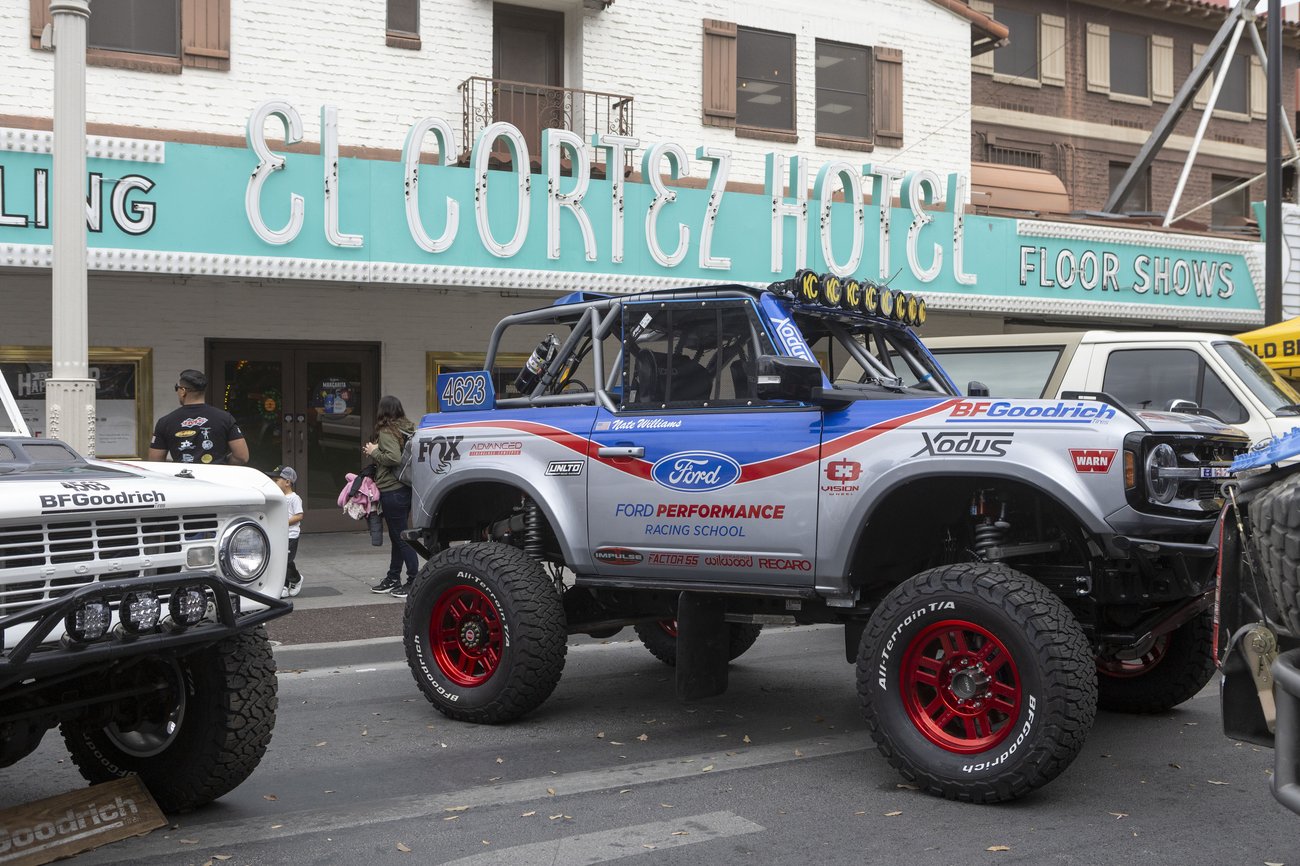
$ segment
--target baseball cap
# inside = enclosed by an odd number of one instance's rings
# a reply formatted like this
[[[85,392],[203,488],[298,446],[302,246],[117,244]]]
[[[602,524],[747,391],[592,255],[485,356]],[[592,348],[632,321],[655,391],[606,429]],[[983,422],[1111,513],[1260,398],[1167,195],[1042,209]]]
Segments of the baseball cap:
[[[273,478],[283,478],[292,484],[296,484],[297,478],[297,473],[293,468],[286,466],[280,466],[268,473]]]

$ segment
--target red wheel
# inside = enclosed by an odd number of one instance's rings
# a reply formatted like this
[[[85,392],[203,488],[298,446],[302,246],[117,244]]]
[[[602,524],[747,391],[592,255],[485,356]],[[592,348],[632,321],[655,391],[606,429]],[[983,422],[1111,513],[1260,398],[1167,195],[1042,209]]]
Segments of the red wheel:
[[[504,642],[500,613],[490,599],[476,587],[454,586],[445,590],[435,605],[429,628],[429,638],[435,661],[443,672],[458,685],[471,687],[480,685],[493,675],[500,663]]]
[[[988,630],[969,621],[946,620],[929,626],[911,641],[902,662],[901,683],[907,715],[926,738],[947,751],[960,754],[979,753],[998,745],[1010,734],[1021,707],[1021,684],[1014,658],[1004,645]]]
[[[634,627],[638,637],[646,648],[658,659],[671,666],[676,665],[678,631],[675,619],[665,619],[652,622],[639,623]],[[728,634],[728,651],[729,659],[734,661],[752,647],[761,632],[762,626],[757,624],[726,623]]]
[[[676,619],[672,620],[662,620],[658,622],[659,628],[668,636],[676,640],[678,634],[676,624]]]
[[[1097,671],[1104,676],[1118,678],[1130,678],[1142,676],[1149,672],[1162,661],[1166,654],[1169,640],[1167,635],[1163,635],[1155,640],[1152,646],[1147,652],[1137,659],[1097,658]]]
[[[1099,692],[1099,707],[1108,710],[1131,713],[1162,713],[1194,697],[1212,678],[1217,667],[1213,651],[1213,609],[1207,609],[1173,631],[1158,637],[1147,651],[1136,659],[1119,659],[1112,652],[1096,657]]]

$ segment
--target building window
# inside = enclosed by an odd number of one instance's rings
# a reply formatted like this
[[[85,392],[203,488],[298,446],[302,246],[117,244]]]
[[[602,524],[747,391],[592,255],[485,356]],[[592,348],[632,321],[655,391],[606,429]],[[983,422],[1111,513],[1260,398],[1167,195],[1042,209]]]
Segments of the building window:
[[[1146,99],[1150,98],[1150,76],[1149,41],[1147,36],[1112,29],[1110,33],[1109,59],[1110,69],[1110,89],[1112,94],[1122,94]]]
[[[1151,211],[1151,171],[1149,166],[1139,177],[1126,199],[1121,205],[1121,213],[1147,213]],[[1109,188],[1113,193],[1129,168],[1129,163],[1119,162],[1111,162],[1109,166]]]
[[[986,146],[986,160],[991,163],[1037,169],[1042,169],[1042,153],[1037,151],[999,146],[990,144]]]
[[[1039,24],[1037,14],[998,6],[997,15],[999,22],[1006,24],[1010,31],[1009,44],[994,51],[994,73],[1016,79],[1039,80]]]
[[[386,44],[391,47],[415,49],[420,48],[419,23],[419,0],[387,0],[386,25]]]
[[[1250,113],[1249,89],[1250,77],[1249,56],[1240,54],[1234,56],[1228,66],[1215,110],[1242,114]]]
[[[869,140],[872,134],[870,97],[871,65],[871,48],[862,47],[818,40],[816,44],[816,135],[837,138]]]
[[[1239,230],[1248,224],[1250,216],[1249,185],[1243,185],[1245,178],[1213,175],[1211,182],[1211,198],[1217,198],[1237,186],[1242,185],[1240,189],[1211,204],[1211,229]]]
[[[178,73],[185,67],[225,71],[230,68],[230,32],[231,0],[141,0],[93,0],[87,31],[87,63],[91,65],[123,67],[147,71]],[[52,23],[48,0],[29,0],[31,47],[42,51],[41,35],[45,27]]]
[[[737,32],[736,51],[736,123],[740,126],[791,132],[795,131],[794,90],[794,68],[795,40],[793,35],[740,27]]]

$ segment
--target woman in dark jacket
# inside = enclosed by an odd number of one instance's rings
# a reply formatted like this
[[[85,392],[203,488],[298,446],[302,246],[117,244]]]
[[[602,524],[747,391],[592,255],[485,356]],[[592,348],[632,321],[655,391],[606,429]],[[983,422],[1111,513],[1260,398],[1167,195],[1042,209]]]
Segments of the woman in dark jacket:
[[[401,403],[395,396],[387,395],[379,401],[375,432],[369,441],[362,446],[363,452],[374,460],[377,467],[375,482],[380,492],[380,504],[391,542],[390,562],[385,578],[370,590],[376,593],[389,593],[398,598],[405,598],[418,569],[418,557],[414,549],[399,536],[407,527],[411,504],[411,488],[397,479],[395,473],[401,461],[403,447],[415,430],[414,424],[406,417]],[[401,572],[404,563],[406,569],[407,581],[402,583]]]

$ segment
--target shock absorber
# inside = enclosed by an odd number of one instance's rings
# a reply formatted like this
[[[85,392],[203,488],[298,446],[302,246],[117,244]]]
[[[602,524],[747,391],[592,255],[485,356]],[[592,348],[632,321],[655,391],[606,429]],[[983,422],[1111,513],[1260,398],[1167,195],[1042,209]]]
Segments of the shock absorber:
[[[524,501],[524,542],[523,549],[529,555],[539,560],[543,557],[544,549],[542,527],[542,518],[539,506],[531,497],[526,497]]]
[[[981,490],[972,498],[971,515],[976,520],[973,528],[974,540],[974,552],[982,559],[988,560],[997,558],[988,556],[989,551],[1004,544],[1011,525],[1006,519],[1007,506],[1005,502],[998,503],[989,501],[991,497],[986,496],[987,491]],[[995,518],[993,513],[996,507],[998,514]]]

